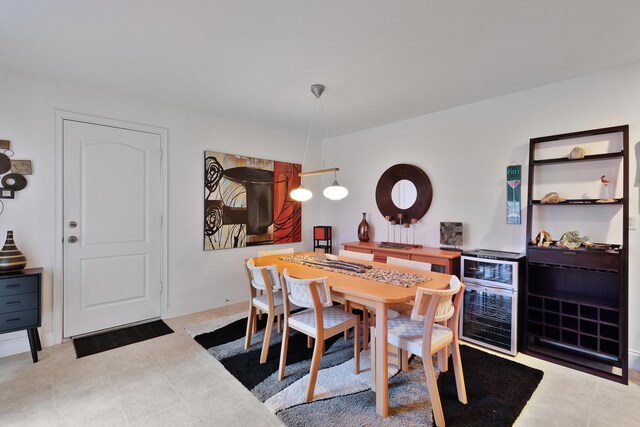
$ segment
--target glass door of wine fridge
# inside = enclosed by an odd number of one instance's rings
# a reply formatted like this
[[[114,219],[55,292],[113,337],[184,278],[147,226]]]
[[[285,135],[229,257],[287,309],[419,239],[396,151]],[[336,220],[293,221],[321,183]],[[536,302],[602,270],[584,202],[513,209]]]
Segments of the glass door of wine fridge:
[[[479,344],[486,347],[513,355],[517,353],[516,339],[517,335],[516,327],[517,311],[517,292],[514,291],[471,284],[467,284],[465,288],[461,314],[460,333],[462,339]]]

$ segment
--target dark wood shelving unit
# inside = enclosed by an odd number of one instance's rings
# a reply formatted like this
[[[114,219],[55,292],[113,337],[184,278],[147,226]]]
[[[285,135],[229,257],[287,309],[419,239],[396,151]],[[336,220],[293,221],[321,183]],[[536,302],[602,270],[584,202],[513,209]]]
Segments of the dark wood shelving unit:
[[[594,205],[603,206],[610,205],[623,204],[625,200],[621,199],[616,199],[612,202],[597,202],[601,199],[567,199],[563,202],[557,203],[543,203],[539,200],[531,200],[529,204],[536,205],[555,206],[578,205]]]
[[[587,155],[581,159],[570,159],[567,157],[536,160],[532,162],[535,165],[549,164],[560,163],[577,163],[587,161],[597,160],[614,159],[618,159],[624,157],[624,149],[623,151],[591,155]]]
[[[523,305],[523,329],[522,352],[566,366],[626,384],[628,380],[628,231],[629,206],[628,125],[530,139],[528,193],[526,290]],[[602,243],[595,249],[581,248],[572,250],[556,246],[541,247],[531,244],[535,209],[545,209],[549,206],[572,206],[569,210],[594,205],[614,205],[616,209],[622,209],[622,245],[610,245],[610,250],[602,250]],[[544,204],[532,198],[534,191],[534,179],[537,166],[564,163],[607,161],[616,159],[621,162],[623,179],[623,196],[610,203],[598,203],[596,199],[570,199],[558,204]],[[540,160],[534,158],[538,144],[551,144],[555,141],[583,138],[603,134],[621,134],[623,150],[586,156],[582,159],[555,158]],[[559,218],[567,219],[565,210],[554,210]]]

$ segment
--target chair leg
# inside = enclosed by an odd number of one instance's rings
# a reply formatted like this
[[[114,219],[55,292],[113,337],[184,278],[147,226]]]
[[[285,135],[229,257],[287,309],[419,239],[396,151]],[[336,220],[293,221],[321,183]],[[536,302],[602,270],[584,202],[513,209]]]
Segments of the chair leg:
[[[281,328],[281,321],[282,315],[277,315],[277,333],[281,333],[282,329]]]
[[[260,363],[262,364],[266,363],[268,354],[271,335],[274,322],[274,315],[268,313],[266,329],[265,330],[263,343],[262,350],[260,358]]]
[[[409,360],[410,352],[406,350],[404,350],[399,347],[398,348],[398,358],[401,370],[404,372],[408,372],[409,370]]]
[[[307,348],[309,348],[309,349],[313,347],[313,338],[311,336],[307,336]]]
[[[375,392],[376,377],[375,373],[376,373],[375,369],[376,363],[375,356],[376,352],[375,327],[371,326],[370,329],[370,335],[371,339],[370,344],[370,362],[371,368],[370,366],[371,378],[371,389]]]
[[[351,305],[349,301],[345,301],[345,311],[350,313],[351,311],[352,313]],[[344,333],[344,339],[347,340],[349,339],[349,330],[345,330]]]
[[[279,369],[279,376],[278,374],[279,382],[283,380],[285,374],[285,370],[287,353],[289,333],[289,327],[287,322],[285,320],[284,327],[282,337],[282,343],[280,356]]]
[[[322,346],[323,340],[316,338],[314,348],[311,365],[308,385],[306,398],[306,402],[309,402],[313,400],[313,397],[317,375],[322,355]]]
[[[369,346],[369,314],[368,309],[364,306],[363,313],[363,349],[365,349],[366,350]]]
[[[251,304],[247,320],[247,327],[245,341],[244,349],[246,350],[250,347],[251,343],[251,337],[254,332],[255,334],[256,323],[255,319],[256,315],[256,311],[255,307]]]
[[[456,380],[456,384],[459,401],[465,404],[467,403],[467,399],[466,390],[463,372],[460,355],[459,347],[457,342],[453,342],[451,346],[453,366]]]
[[[357,319],[354,326],[354,371],[355,375],[360,373],[360,330],[359,332],[360,326],[359,319]]]
[[[442,349],[437,352],[437,359],[438,367],[441,372],[447,372],[448,370],[448,354],[447,347],[449,347],[445,345]]]
[[[432,407],[434,414],[434,422],[436,426],[441,427],[445,425],[443,413],[434,369],[431,355],[423,353],[422,360],[425,374],[427,381],[428,388],[431,400]]]

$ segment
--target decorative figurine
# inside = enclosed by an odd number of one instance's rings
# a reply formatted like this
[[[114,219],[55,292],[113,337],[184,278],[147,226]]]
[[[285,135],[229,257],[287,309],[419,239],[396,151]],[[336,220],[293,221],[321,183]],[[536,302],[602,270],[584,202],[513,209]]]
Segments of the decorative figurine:
[[[615,202],[615,199],[609,197],[609,193],[608,186],[610,180],[606,179],[606,175],[601,175],[600,180],[602,183],[604,187],[604,193],[605,197],[604,199],[600,199],[595,202],[599,203],[611,203]]]
[[[531,242],[531,243],[540,247],[549,247],[553,242],[551,235],[549,232],[543,229]]]
[[[590,246],[591,244],[589,236],[581,236],[577,230],[572,230],[564,233],[561,238],[556,244],[559,246],[564,247],[570,249],[578,249],[581,245]]]
[[[558,193],[554,192],[550,192],[545,195],[540,201],[542,203],[555,204],[559,203],[564,202],[567,200],[565,199],[560,197]]]
[[[569,159],[581,159],[585,157],[585,151],[582,147],[576,146],[571,151],[568,156]]]

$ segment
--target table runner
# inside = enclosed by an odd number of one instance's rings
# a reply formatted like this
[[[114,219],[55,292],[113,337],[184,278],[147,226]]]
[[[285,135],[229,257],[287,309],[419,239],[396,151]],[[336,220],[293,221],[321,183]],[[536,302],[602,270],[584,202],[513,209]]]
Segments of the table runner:
[[[364,272],[353,271],[348,269],[332,267],[328,264],[322,264],[323,259],[321,256],[301,254],[281,257],[280,260],[316,268],[376,281],[406,288],[411,287],[423,282],[431,280],[431,278],[415,274],[407,273],[368,266],[369,268],[363,268]],[[350,263],[353,264],[368,265],[365,263]]]

